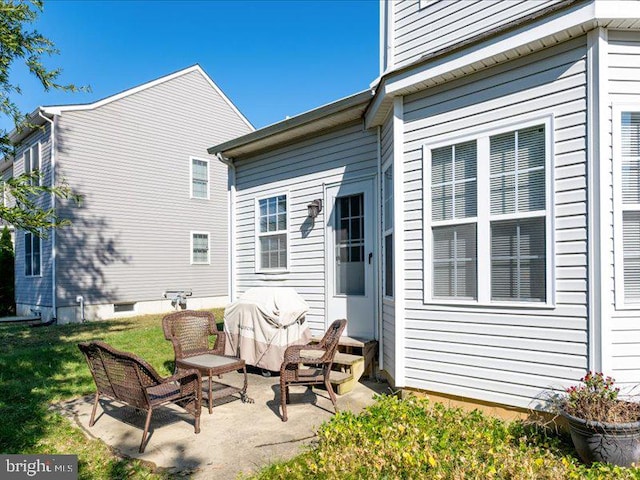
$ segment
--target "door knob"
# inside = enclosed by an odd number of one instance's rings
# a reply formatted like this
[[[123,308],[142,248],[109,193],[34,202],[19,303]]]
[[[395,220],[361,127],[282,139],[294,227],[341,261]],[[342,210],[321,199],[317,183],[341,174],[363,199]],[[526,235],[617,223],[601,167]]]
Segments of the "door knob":
[[[368,256],[368,263],[371,264],[372,262],[373,253],[371,251]]]

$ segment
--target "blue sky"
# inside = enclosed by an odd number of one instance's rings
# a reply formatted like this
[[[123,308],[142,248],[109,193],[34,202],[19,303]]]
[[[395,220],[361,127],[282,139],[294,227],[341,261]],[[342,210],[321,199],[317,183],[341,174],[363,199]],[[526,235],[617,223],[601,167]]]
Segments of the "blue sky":
[[[21,65],[14,64],[10,78],[21,86],[23,94],[13,98],[23,111],[30,112],[39,105],[91,102],[194,64],[198,62],[248,119],[258,128],[365,89],[378,73],[379,4],[378,0],[340,1],[262,1],[81,1],[47,0],[35,28],[54,42],[61,53],[45,61],[48,66],[63,68],[62,82],[91,86],[91,93],[67,94],[55,91],[46,93]],[[11,128],[9,120],[1,117],[0,128]]]

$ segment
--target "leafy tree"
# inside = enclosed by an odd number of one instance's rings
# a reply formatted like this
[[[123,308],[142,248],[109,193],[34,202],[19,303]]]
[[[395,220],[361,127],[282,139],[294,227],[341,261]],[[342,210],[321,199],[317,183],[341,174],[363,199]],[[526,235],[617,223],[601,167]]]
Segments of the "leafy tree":
[[[14,251],[9,228],[5,226],[0,236],[0,316],[10,315],[15,313],[14,280]]]
[[[46,91],[53,89],[68,91],[79,91],[78,87],[72,84],[60,84],[58,79],[62,71],[58,68],[50,69],[44,66],[43,59],[59,53],[52,42],[31,27],[43,9],[43,0],[0,0],[0,114],[11,118],[18,133],[26,128],[35,128],[28,116],[24,115],[12,99],[12,96],[21,94],[20,86],[11,82],[10,77],[11,67],[18,62],[24,63],[31,74],[35,76]],[[12,207],[0,206],[0,218],[19,228],[38,234],[46,234],[44,230],[62,225],[64,222],[57,218],[54,211],[43,209],[36,201],[38,194],[49,193],[61,198],[79,199],[66,184],[42,186],[32,180],[41,174],[37,171],[29,174],[21,175],[10,180],[0,180],[0,193],[4,192],[16,200]],[[0,155],[8,156],[13,154],[14,150],[9,134],[6,130],[0,130]]]

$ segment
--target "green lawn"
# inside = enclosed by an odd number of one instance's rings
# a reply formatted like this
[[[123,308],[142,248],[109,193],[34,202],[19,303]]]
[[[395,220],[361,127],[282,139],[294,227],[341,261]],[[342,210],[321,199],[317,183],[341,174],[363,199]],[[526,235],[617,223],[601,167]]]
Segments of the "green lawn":
[[[600,465],[587,468],[577,460],[568,439],[538,427],[517,422],[508,423],[474,412],[468,413],[418,399],[399,400],[393,397],[384,396],[359,416],[343,411],[319,429],[317,443],[289,462],[272,464],[257,474],[255,479],[417,479],[422,478],[463,479],[538,479],[627,478],[640,480],[640,469],[623,469]],[[172,346],[163,338],[160,314],[135,318],[51,327],[33,328],[23,325],[0,325],[0,453],[65,453],[79,455],[80,479],[167,478],[168,474],[153,470],[143,462],[119,458],[101,441],[87,439],[82,432],[69,421],[49,408],[52,403],[92,393],[96,390],[76,343],[98,338],[120,349],[133,352],[149,361],[162,376],[172,373]],[[222,310],[216,310],[216,319],[222,319]]]
[[[105,444],[96,440],[88,441],[81,431],[60,415],[49,410],[50,403],[73,398],[95,392],[94,384],[84,360],[76,345],[82,341],[100,339],[119,349],[132,352],[144,358],[163,376],[171,374],[173,367],[173,351],[170,343],[164,339],[161,324],[162,315],[149,315],[126,319],[37,328],[20,325],[0,324],[0,419],[0,453],[63,453],[79,455],[80,478],[93,479],[134,478],[163,478],[162,473],[152,474],[150,469],[141,462],[121,459],[113,455]],[[221,322],[223,309],[213,311]]]

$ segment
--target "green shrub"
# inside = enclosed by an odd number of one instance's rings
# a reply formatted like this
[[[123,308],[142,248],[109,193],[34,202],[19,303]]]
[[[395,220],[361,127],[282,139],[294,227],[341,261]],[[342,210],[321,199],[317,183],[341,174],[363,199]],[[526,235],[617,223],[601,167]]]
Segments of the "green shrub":
[[[431,478],[454,479],[468,478],[481,479],[503,478],[518,479],[611,478],[640,478],[639,470],[597,465],[589,469],[580,465],[566,441],[540,427],[519,422],[508,423],[482,414],[478,411],[467,412],[423,399],[411,398],[401,400],[393,396],[383,396],[378,398],[375,404],[358,415],[348,412],[340,412],[329,422],[320,426],[317,443],[310,450],[288,462],[271,465],[255,477],[261,479],[412,479]]]

